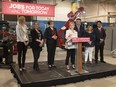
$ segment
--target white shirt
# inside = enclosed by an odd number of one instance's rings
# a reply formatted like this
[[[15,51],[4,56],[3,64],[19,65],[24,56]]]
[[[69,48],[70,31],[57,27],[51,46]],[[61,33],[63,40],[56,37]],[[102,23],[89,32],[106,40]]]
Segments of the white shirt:
[[[26,25],[23,26],[19,24],[16,25],[16,30],[17,42],[24,42],[29,40],[28,37],[28,33],[27,29],[28,29]]]
[[[73,30],[73,32],[71,29],[67,29],[69,30],[66,30],[66,37],[67,41],[71,40],[73,38],[78,36],[77,31]]]
[[[66,44],[65,45],[66,49],[76,49],[77,48],[77,44],[73,43],[72,43],[71,39],[75,37],[78,37],[77,31],[73,30],[73,31],[70,29],[69,28],[66,32],[66,38],[65,36],[66,40]],[[69,44],[70,44],[70,45],[69,46]]]

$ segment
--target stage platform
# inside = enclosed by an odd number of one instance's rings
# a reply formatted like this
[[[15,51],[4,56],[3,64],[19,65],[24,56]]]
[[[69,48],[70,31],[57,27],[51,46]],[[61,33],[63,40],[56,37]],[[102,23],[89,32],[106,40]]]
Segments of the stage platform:
[[[11,65],[11,72],[12,72],[14,76],[17,80],[21,87],[45,87],[58,85],[70,83],[73,83],[81,81],[94,79],[99,78],[110,76],[116,75],[116,65],[113,65],[111,64],[98,62],[98,64],[92,63],[94,64],[88,64],[84,65],[83,63],[83,71],[86,71],[81,74],[75,73],[74,69],[73,71],[72,69],[70,73],[66,71],[66,65],[65,67],[64,62],[63,60],[59,60],[55,62],[55,64],[57,67],[57,68],[50,70],[48,70],[47,63],[45,62],[41,62],[39,63],[40,69],[40,71],[34,71],[32,67],[33,65],[33,63],[26,63],[26,68],[27,70],[22,72],[21,74],[18,69],[18,65],[16,64]]]

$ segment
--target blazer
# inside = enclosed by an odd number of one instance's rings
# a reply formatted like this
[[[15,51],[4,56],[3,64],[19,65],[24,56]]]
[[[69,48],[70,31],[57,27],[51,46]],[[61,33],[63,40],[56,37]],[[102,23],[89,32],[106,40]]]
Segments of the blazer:
[[[40,43],[35,40],[38,39],[42,40],[43,39],[43,35],[41,30],[37,30],[39,31],[39,33],[34,29],[31,30],[32,43],[32,49],[38,50],[36,49],[41,50],[42,50],[42,47],[39,46]]]
[[[80,31],[78,31],[78,26],[77,28],[76,24],[74,29],[78,32],[78,37],[83,37],[83,36],[85,32],[84,28],[81,24],[80,27]]]
[[[96,28],[95,30],[94,28],[95,36],[96,36],[95,39],[95,45],[98,45],[103,44],[104,46],[105,43],[106,33],[104,29],[102,27],[100,32],[98,28]],[[101,43],[100,44],[100,39],[101,39],[105,40]]]
[[[50,27],[46,28],[46,29],[44,33],[44,36],[46,40],[46,44],[57,44],[57,40],[54,40],[52,37],[52,31]],[[54,28],[56,36],[58,36],[56,28]]]
[[[72,42],[72,38],[78,37],[78,34],[76,30],[75,29],[73,33],[72,30],[68,29],[67,31],[66,29],[66,35],[65,39],[66,37],[65,48],[68,49],[76,49],[77,48],[77,44],[73,43]]]
[[[17,42],[22,42],[29,41],[28,32],[28,30],[26,29],[28,29],[27,26],[27,25],[22,26],[19,24],[16,25],[16,30]]]
[[[69,28],[67,31],[66,29],[66,33],[65,37],[67,41],[69,41],[73,39],[71,38],[78,37],[78,34],[75,29],[73,33]],[[70,33],[71,35],[69,38]]]

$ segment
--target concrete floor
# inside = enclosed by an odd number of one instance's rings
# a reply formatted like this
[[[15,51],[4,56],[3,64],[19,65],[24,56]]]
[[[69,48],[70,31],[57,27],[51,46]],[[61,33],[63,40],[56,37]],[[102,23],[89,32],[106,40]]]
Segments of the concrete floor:
[[[116,87],[116,76],[112,76],[110,77],[98,79],[87,80],[83,82],[71,83],[72,84],[59,85],[55,87]],[[16,80],[13,76],[11,72],[9,71],[11,70],[5,69],[0,69],[0,87],[20,87],[20,84],[19,86]],[[116,58],[112,58],[111,54],[110,54],[111,52],[106,50],[104,53],[105,53],[105,60],[106,62],[111,64],[116,65]],[[65,58],[66,52],[64,50],[57,48],[56,55],[56,59],[54,60],[64,60]],[[31,49],[28,49],[27,53],[27,57],[26,62],[33,62],[33,57]],[[47,60],[46,56],[47,58],[46,48],[43,48],[43,52],[42,50],[41,55],[39,61],[45,61]],[[16,54],[13,58],[14,61],[17,62],[17,56]]]

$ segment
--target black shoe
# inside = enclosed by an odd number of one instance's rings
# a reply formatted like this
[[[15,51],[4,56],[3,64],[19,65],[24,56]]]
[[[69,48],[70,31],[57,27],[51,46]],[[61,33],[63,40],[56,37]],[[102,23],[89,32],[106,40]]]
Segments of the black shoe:
[[[98,62],[99,61],[95,61],[96,65]]]
[[[51,70],[52,68],[52,66],[50,65],[48,65],[48,69]]]
[[[56,68],[56,66],[54,65],[51,66],[54,68]]]
[[[22,68],[20,68],[19,71],[22,72]]]
[[[40,70],[39,67],[33,67],[34,70],[39,71]]]
[[[70,72],[70,69],[68,65],[66,67],[67,72],[71,73]]]
[[[36,71],[40,71],[40,69],[38,68],[32,68]]]
[[[105,61],[101,61],[99,62],[106,63]]]
[[[40,71],[40,69],[38,68],[35,69],[36,71]]]
[[[75,67],[76,66],[72,65],[72,69],[75,69]]]
[[[26,71],[26,68],[24,67],[21,69],[24,71]]]
[[[4,62],[0,62],[1,65],[6,64]]]

